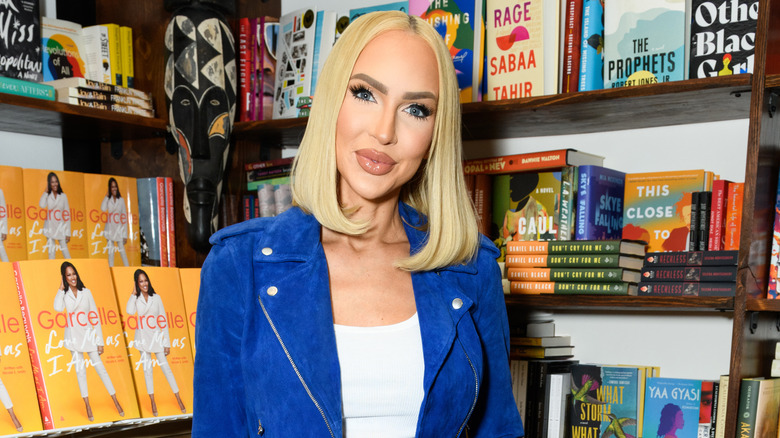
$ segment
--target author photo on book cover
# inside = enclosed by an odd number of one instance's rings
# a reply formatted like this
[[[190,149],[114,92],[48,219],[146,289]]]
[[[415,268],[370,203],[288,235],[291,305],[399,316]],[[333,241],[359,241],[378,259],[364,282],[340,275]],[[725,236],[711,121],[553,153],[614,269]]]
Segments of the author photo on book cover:
[[[131,315],[137,315],[138,322],[134,334],[133,345],[141,354],[140,362],[143,364],[144,382],[151,406],[151,410],[154,416],[158,415],[155,393],[153,373],[155,364],[159,365],[160,369],[165,377],[182,413],[186,413],[186,408],[179,394],[179,388],[172,370],[166,358],[170,354],[171,344],[166,313],[162,299],[154,289],[147,273],[141,269],[137,269],[134,273],[134,284],[126,305],[126,314]]]
[[[13,403],[9,394],[1,379],[0,381],[0,401],[3,405],[3,406],[7,411],[13,424],[17,431],[21,432],[23,431],[23,427],[16,415],[13,409]],[[0,360],[2,360],[2,349],[0,349]]]
[[[70,240],[71,228],[70,209],[67,196],[64,192],[59,179],[55,172],[50,172],[47,176],[46,190],[43,192],[39,201],[39,207],[46,209],[46,217],[43,227],[43,234],[47,239],[48,259],[55,259],[56,250],[59,248],[62,253],[63,258],[70,258],[69,250],[67,245]]]
[[[99,318],[83,317],[91,313],[97,315],[98,309],[91,291],[83,283],[75,266],[70,262],[66,261],[61,264],[61,281],[55,296],[53,306],[54,310],[58,312],[66,311],[68,315],[64,336],[64,346],[71,352],[72,360],[68,365],[72,365],[75,369],[79,390],[85,404],[86,415],[90,422],[94,420],[89,395],[87,380],[87,368],[93,368],[98,375],[111,398],[119,415],[124,417],[124,411],[119,402],[111,379],[100,357],[104,351],[104,340]],[[85,353],[88,359],[84,357]]]
[[[202,269],[196,330],[193,436],[358,437],[521,437],[524,432],[513,395],[509,365],[509,329],[495,245],[478,232],[476,216],[463,178],[459,90],[451,56],[440,34],[424,20],[396,11],[365,14],[349,25],[331,51],[320,74],[307,127],[291,173],[294,207],[277,216],[250,220],[218,231],[211,238],[212,247]]]
[[[101,211],[107,213],[103,235],[106,239],[109,266],[114,267],[114,256],[115,252],[119,252],[121,258],[124,266],[129,266],[128,258],[126,253],[125,246],[128,234],[127,221],[120,218],[127,218],[127,209],[116,179],[112,176],[108,181],[108,186],[107,193],[101,203]]]

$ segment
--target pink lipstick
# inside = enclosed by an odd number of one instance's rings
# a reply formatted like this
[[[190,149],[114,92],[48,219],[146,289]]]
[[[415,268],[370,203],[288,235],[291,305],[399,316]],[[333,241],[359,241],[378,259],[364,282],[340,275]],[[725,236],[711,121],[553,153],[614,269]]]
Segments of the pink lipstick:
[[[362,149],[355,152],[358,164],[368,173],[379,176],[389,173],[397,163],[390,157],[386,154],[377,151],[373,149]]]

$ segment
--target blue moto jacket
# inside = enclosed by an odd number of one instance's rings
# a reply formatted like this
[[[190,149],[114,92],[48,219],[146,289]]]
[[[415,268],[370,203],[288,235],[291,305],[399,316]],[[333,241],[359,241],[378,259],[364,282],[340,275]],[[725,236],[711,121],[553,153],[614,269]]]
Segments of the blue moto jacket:
[[[275,218],[252,220],[220,230],[211,237],[212,248],[202,268],[196,331],[197,354],[195,359],[193,433],[195,437],[224,437],[255,436],[295,438],[312,437],[343,437],[340,369],[337,354],[326,259],[320,240],[321,226],[313,216],[294,208]],[[512,391],[508,354],[509,338],[507,318],[494,245],[484,237],[477,257],[471,263],[428,272],[413,272],[412,279],[424,351],[424,397],[418,418],[417,437],[518,437],[524,434]],[[425,219],[411,207],[398,203],[412,251],[424,243],[426,234],[413,227]]]

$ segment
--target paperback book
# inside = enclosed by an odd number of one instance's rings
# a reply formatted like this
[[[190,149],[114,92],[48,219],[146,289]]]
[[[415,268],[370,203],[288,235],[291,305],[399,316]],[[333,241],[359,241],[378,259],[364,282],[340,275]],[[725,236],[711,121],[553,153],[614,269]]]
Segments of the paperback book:
[[[196,347],[195,342],[195,330],[197,307],[200,285],[200,268],[180,268],[179,273],[183,296],[187,322],[189,333],[190,344],[192,351],[193,359],[195,356]]]
[[[690,37],[690,63],[689,75],[690,79],[747,73],[752,73],[754,66],[754,49],[756,25],[758,16],[758,2],[746,0],[727,1],[716,3],[706,0],[692,0],[692,7]]]
[[[26,230],[24,210],[24,195],[22,177],[23,171],[21,167],[7,166],[0,166],[0,262],[27,260]]]
[[[645,246],[643,242],[638,242],[622,240],[618,239],[616,240],[603,240],[553,241],[544,242],[530,241],[513,241],[507,242],[507,255],[535,254],[619,254],[641,256],[645,255]]]
[[[315,39],[316,21],[316,9],[310,9],[304,8],[282,15],[279,22],[279,37],[277,49],[276,87],[273,110],[273,119],[304,117],[308,115],[308,109],[311,104],[311,81]]]
[[[572,149],[557,149],[555,150],[508,155],[468,160],[463,161],[465,175],[484,174],[505,174],[518,172],[552,170],[558,170],[563,167],[568,166],[601,165],[605,157]]]
[[[675,282],[663,281],[641,281],[638,285],[638,296],[697,296],[720,297],[730,297],[735,296],[736,290],[736,282],[689,282],[679,281]]]
[[[2,63],[0,63],[0,75],[6,77],[33,82],[39,82],[43,79],[42,68],[41,39],[41,19],[39,2],[23,0],[5,0],[0,7],[0,18],[3,23],[3,28],[0,34]]]
[[[643,437],[663,436],[671,433],[679,438],[697,438],[701,388],[701,380],[670,378],[652,377],[647,379],[645,395]]]
[[[510,293],[525,294],[546,294],[569,295],[637,295],[637,285],[623,282],[611,282],[607,283],[589,282],[581,282],[577,281],[571,282],[539,281],[510,281]]]
[[[604,89],[604,81],[604,4],[602,0],[583,0],[582,23],[579,76],[579,91],[587,91]]]
[[[507,268],[507,279],[510,281],[546,281],[569,282],[593,282],[600,283],[621,282],[638,283],[641,277],[639,272],[632,270],[620,268],[603,268],[599,269],[593,268]]]
[[[141,262],[137,185],[135,178],[101,174],[90,174],[84,173],[85,200],[87,212],[87,232],[90,258],[100,258],[108,260],[109,266],[121,265],[126,266],[140,266]]]
[[[84,50],[81,33],[82,27],[79,23],[42,16],[41,21],[41,36],[43,81],[50,81],[65,78],[86,76],[86,66],[84,58]]]
[[[622,235],[623,221],[623,203],[625,187],[625,173],[600,166],[590,165],[578,166],[578,178],[575,240],[603,240],[620,239]]]

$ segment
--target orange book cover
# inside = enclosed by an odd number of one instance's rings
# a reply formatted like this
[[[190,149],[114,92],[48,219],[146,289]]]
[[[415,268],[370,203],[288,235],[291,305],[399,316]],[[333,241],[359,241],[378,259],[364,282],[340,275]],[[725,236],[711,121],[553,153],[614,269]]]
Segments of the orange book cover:
[[[0,412],[0,435],[6,435],[21,432],[31,432],[43,430],[36,394],[35,386],[19,300],[17,295],[13,267],[12,263],[0,263],[0,400],[6,412]]]
[[[194,358],[196,349],[195,340],[195,329],[197,305],[199,294],[201,268],[180,268],[179,273],[181,282],[188,325],[190,336],[192,351]]]
[[[710,173],[703,170],[683,170],[626,174],[624,198],[623,229],[622,235],[623,239],[648,241],[647,252],[664,251],[686,251],[689,240],[691,209],[691,196],[693,192],[707,190],[707,185],[711,183]]]
[[[26,260],[27,256],[26,233],[24,214],[24,195],[22,182],[22,168],[10,166],[0,166],[0,261],[4,262]]]
[[[151,267],[138,268],[132,267],[113,267],[112,273],[128,348],[128,352],[136,385],[136,393],[142,417],[171,416],[191,412],[193,396],[193,358],[180,279],[177,268]]]
[[[24,168],[23,175],[25,222],[27,237],[27,260],[83,258],[88,258],[86,211],[84,201],[83,175],[79,172],[57,171]]]
[[[139,414],[130,367],[110,270],[106,261],[99,259],[73,259],[68,261],[58,260],[33,260],[14,262],[14,273],[27,336],[27,341],[44,429],[71,427],[137,418]]]
[[[95,174],[88,174],[83,174],[86,211],[87,211],[87,230],[89,254],[89,258],[107,259],[110,266],[120,265],[125,266],[141,266],[141,261],[138,222],[137,199],[137,189],[135,179],[113,175]]]
[[[741,182],[737,183],[732,183],[728,185],[728,194],[726,216],[726,224],[724,250],[739,250],[743,197],[744,183]]]

